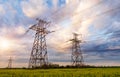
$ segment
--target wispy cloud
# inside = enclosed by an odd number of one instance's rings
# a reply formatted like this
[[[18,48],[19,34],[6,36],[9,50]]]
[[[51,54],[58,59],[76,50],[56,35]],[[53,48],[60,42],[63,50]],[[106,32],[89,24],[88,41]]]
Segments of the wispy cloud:
[[[54,52],[54,58],[50,58],[51,61],[55,62],[55,61],[59,63],[59,62],[70,61],[70,58],[65,58],[67,59],[63,61],[61,57],[69,57],[71,52],[69,48],[71,44],[67,41],[72,38],[72,33],[75,32],[82,34],[83,34],[83,40],[87,42],[83,44],[82,43],[82,48],[84,55],[86,63],[91,63],[93,60],[93,64],[97,64],[96,65],[100,63],[99,61],[108,61],[109,58],[109,64],[114,65],[119,64],[118,59],[119,61],[119,57],[118,55],[120,48],[120,43],[119,45],[120,39],[119,40],[120,34],[120,27],[119,29],[120,22],[120,18],[119,20],[120,15],[119,13],[120,9],[109,11],[110,9],[114,9],[117,7],[119,7],[120,1],[116,0],[114,0],[114,4],[111,0],[82,0],[29,0],[17,0],[13,2],[13,1],[9,0],[5,1],[6,0],[1,0],[0,3],[0,38],[2,39],[6,39],[12,42],[11,48],[12,49],[8,51],[4,51],[4,53],[0,53],[1,59],[4,59],[0,64],[5,62],[10,57],[7,57],[11,55],[15,57],[15,62],[18,63],[25,64],[25,62],[28,62],[29,57],[31,50],[33,39],[34,34],[31,30],[28,34],[24,35],[25,32],[31,25],[36,23],[35,18],[37,17],[51,21],[51,25],[50,30],[56,30],[56,32],[52,33],[47,36],[48,52],[49,56],[52,56]],[[112,63],[114,58],[116,60],[116,64]],[[23,58],[23,55],[27,57]],[[8,53],[8,52],[12,52],[13,53]],[[104,64],[107,65],[107,63]],[[115,58],[113,57],[116,56]]]

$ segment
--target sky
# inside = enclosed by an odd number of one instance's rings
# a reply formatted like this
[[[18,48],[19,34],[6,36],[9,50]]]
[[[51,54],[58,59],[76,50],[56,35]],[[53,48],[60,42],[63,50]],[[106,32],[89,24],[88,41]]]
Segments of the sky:
[[[70,55],[71,57],[71,51],[70,49],[71,43],[67,41],[73,37],[72,33],[76,32],[74,33],[82,34],[82,38],[78,38],[81,39],[86,42],[81,44],[81,48],[83,53],[84,61],[85,64],[93,65],[114,66],[120,66],[120,12],[120,0],[0,0],[0,53],[0,67],[7,67],[9,57],[12,56],[13,60],[13,66],[16,67],[27,67],[29,61],[30,55],[32,48],[34,37],[35,32],[31,30],[27,33],[26,32],[29,28],[31,26],[37,23],[36,18],[44,19],[45,20],[51,22],[50,25],[49,29],[50,31],[55,30],[55,32],[50,34],[46,36],[47,42],[48,54],[49,62],[58,64],[63,65],[71,64],[71,60]]]

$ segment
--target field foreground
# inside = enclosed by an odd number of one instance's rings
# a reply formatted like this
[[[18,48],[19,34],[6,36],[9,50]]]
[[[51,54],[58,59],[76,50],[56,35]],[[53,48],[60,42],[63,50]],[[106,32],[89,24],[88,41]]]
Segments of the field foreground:
[[[0,77],[120,77],[120,68],[81,68],[77,69],[39,69],[33,70],[31,69],[32,70],[28,69],[0,69]]]

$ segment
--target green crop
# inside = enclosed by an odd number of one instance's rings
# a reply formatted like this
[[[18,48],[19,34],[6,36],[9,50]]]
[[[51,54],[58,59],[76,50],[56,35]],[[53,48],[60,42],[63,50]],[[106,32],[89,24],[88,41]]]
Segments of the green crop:
[[[35,70],[31,69],[0,69],[0,77],[120,77],[120,68],[81,68],[77,69],[33,69]]]

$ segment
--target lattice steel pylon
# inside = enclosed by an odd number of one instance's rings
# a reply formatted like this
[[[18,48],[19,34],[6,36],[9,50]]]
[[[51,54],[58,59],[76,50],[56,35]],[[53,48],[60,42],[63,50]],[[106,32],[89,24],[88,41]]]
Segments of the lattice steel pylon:
[[[8,61],[8,68],[12,68],[12,58],[10,57]]]
[[[29,63],[28,69],[29,68],[33,68],[40,67],[44,65],[48,65],[48,59],[47,50],[46,39],[46,35],[54,31],[48,31],[47,28],[49,26],[50,22],[45,21],[41,19],[37,19],[38,21],[38,23],[30,27],[29,29],[31,29],[35,31],[36,31],[35,37],[32,49],[30,58]]]
[[[78,34],[74,33],[73,34],[73,39],[70,39],[71,42],[72,40],[72,52],[71,57],[72,65],[75,66],[83,66],[84,65],[83,61],[84,62],[81,48],[80,43],[83,43],[81,42],[83,41],[78,39]]]

